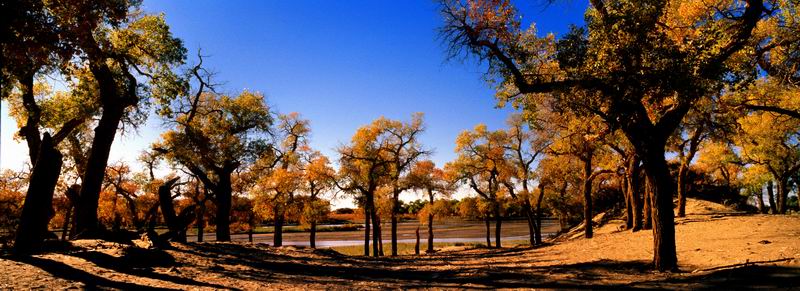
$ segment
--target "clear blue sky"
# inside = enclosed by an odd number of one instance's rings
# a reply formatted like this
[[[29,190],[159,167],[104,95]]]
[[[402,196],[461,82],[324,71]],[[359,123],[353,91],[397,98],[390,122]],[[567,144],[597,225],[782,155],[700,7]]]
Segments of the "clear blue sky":
[[[217,72],[217,81],[224,82],[223,91],[233,93],[246,89],[263,92],[273,108],[281,112],[297,111],[312,122],[312,145],[335,159],[333,148],[348,140],[357,128],[381,116],[390,118],[408,120],[413,112],[425,112],[427,131],[422,137],[423,144],[436,150],[432,158],[439,166],[453,158],[454,140],[458,133],[479,123],[485,123],[491,128],[501,128],[511,109],[496,109],[492,89],[481,79],[485,68],[474,62],[448,62],[436,31],[442,22],[436,3],[428,0],[398,1],[193,1],[186,0],[147,1],[143,4],[146,11],[152,13],[164,12],[174,34],[183,39],[192,56],[202,47],[207,66]],[[583,24],[583,14],[588,4],[586,0],[557,2],[549,7],[542,2],[518,1],[517,5],[529,21],[536,22],[540,33],[554,32],[558,35],[566,31],[570,23]],[[132,162],[140,151],[157,138],[162,129],[158,120],[151,120],[139,133],[117,139],[110,160],[124,159]],[[17,126],[8,118],[5,103],[2,114],[2,168],[18,168],[26,159],[24,146],[16,144],[10,139]]]

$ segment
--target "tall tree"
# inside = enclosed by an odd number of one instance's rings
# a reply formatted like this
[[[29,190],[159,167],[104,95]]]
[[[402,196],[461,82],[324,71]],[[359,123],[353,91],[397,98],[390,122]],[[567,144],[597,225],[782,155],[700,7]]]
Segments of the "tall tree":
[[[310,233],[309,244],[311,248],[316,248],[316,230],[319,217],[323,215],[320,210],[324,210],[324,203],[321,196],[327,192],[333,190],[335,183],[336,174],[334,169],[330,165],[329,158],[316,151],[304,155],[306,162],[305,169],[303,175],[303,180],[305,183],[304,192],[308,193],[308,200],[304,207],[304,217],[307,221],[310,227]]]
[[[413,115],[410,123],[406,123],[399,121],[380,118],[376,121],[378,126],[385,131],[388,157],[391,162],[390,181],[391,179],[391,208],[390,212],[391,226],[391,236],[392,256],[397,256],[398,252],[397,247],[397,227],[400,204],[399,195],[412,186],[405,181],[405,176],[413,163],[421,157],[429,153],[422,146],[419,140],[419,136],[424,130],[423,117],[423,113],[417,113]]]

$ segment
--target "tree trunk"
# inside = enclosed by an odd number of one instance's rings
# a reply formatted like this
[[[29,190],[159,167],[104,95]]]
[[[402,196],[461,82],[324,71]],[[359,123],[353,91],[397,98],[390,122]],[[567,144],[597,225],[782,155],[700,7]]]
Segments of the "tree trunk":
[[[643,225],[643,229],[647,230],[652,229],[652,201],[651,197],[652,193],[651,185],[651,181],[650,177],[646,177],[645,182],[645,189],[644,196],[642,202],[644,210]]]
[[[391,256],[398,256],[397,243],[397,228],[398,220],[397,215],[399,211],[399,191],[395,188],[392,199],[392,209],[390,214],[391,218],[390,217],[391,223],[391,245],[392,251]]]
[[[101,117],[95,130],[94,136],[86,167],[86,171],[83,175],[80,196],[80,202],[77,208],[77,216],[78,236],[84,238],[98,237],[100,228],[97,216],[99,197],[111,148],[125,108],[124,106],[118,104],[108,105],[104,104]]]
[[[367,204],[370,210],[370,214],[372,222],[373,231],[372,236],[373,236],[372,241],[373,244],[372,249],[374,258],[380,256],[379,246],[380,248],[380,225],[378,219],[377,210],[374,203],[374,198],[371,194],[367,198]]]
[[[536,222],[535,227],[536,225],[535,238],[535,244],[538,245],[542,244],[542,217],[543,215],[541,205],[545,192],[545,185],[540,182],[539,187],[539,195],[537,199],[536,210]]]
[[[199,242],[203,242],[204,238],[204,230],[205,222],[204,218],[205,212],[205,203],[200,203],[198,212],[197,213],[196,221],[197,231],[197,241]]]
[[[378,256],[384,256],[384,253],[382,235],[381,231],[382,225],[380,220],[381,218],[376,214],[377,221],[375,224],[379,226],[373,234],[373,235],[377,237],[378,241]]]
[[[529,236],[529,242],[531,246],[535,245],[536,243],[536,228],[535,223],[536,223],[531,205],[530,206],[530,201],[525,201],[525,203],[523,206],[523,211],[525,212],[526,218],[528,224]]]
[[[766,208],[764,204],[763,194],[762,189],[763,188],[759,186],[758,191],[754,191],[754,196],[758,209],[759,213],[763,213],[762,214],[766,213]]]
[[[59,177],[62,163],[62,155],[55,147],[49,134],[45,132],[38,154],[36,163],[31,174],[26,197],[24,202],[19,226],[17,230],[14,247],[14,251],[18,253],[26,253],[40,247],[42,243],[50,234],[48,230],[48,224],[54,213],[52,203],[55,187]]]
[[[622,185],[620,190],[623,195],[624,202],[625,206],[625,228],[629,230],[633,228],[633,207],[631,201],[632,200],[628,185],[629,185],[629,178],[627,174],[627,169],[626,174],[621,177],[621,181]]]
[[[315,241],[316,231],[316,220],[312,220],[310,224],[310,235],[309,242],[310,248],[315,249],[316,247]]]
[[[648,178],[650,191],[651,217],[654,241],[654,257],[653,261],[655,268],[661,271],[673,271],[677,270],[677,262],[673,205],[672,199],[674,191],[674,182],[671,177],[665,158],[664,145],[655,145],[647,155],[642,155]]]
[[[491,238],[490,221],[490,217],[489,215],[485,215],[485,220],[484,218],[485,223],[486,235],[486,244],[488,248],[491,248],[492,247],[491,242]]]
[[[418,226],[415,231],[416,236],[415,251],[415,255],[419,255],[420,253],[420,241],[419,226]]]
[[[428,191],[430,210],[428,216],[428,240],[427,253],[433,253],[434,251],[433,245],[434,241],[433,223],[434,215],[433,213],[434,195],[432,190],[428,189]]]
[[[283,211],[276,209],[274,212],[274,222],[273,241],[273,246],[278,247],[282,246],[282,238],[284,219]]]
[[[777,188],[777,200],[778,198],[777,205],[778,205],[777,209],[779,214],[785,214],[787,209],[788,191],[789,193],[788,184],[788,178],[782,177],[778,179]]]
[[[232,203],[232,198],[231,173],[226,172],[219,175],[219,180],[217,184],[215,196],[217,203],[216,228],[216,237],[217,241],[230,241],[230,215]]]
[[[775,200],[773,181],[771,180],[767,182],[767,190],[769,205],[770,203],[769,208],[772,214],[777,214],[777,205],[775,201]]]
[[[630,159],[628,167],[628,195],[633,212],[632,231],[640,231],[643,227],[642,223],[643,217],[643,205],[640,193],[640,182],[639,171],[640,167],[639,165],[640,161],[637,155],[634,154]]]
[[[172,191],[173,187],[179,178],[174,178],[165,182],[160,186],[158,188],[158,194],[159,204],[162,215],[171,235],[168,235],[167,239],[173,238],[178,241],[181,242],[185,242],[185,236],[183,241],[181,241],[180,233],[183,232],[183,226],[179,220],[180,220],[175,211],[172,195]]]
[[[64,218],[64,222],[62,225],[62,231],[61,238],[62,242],[67,240],[68,231],[70,223],[70,220],[72,213],[73,206],[69,205],[66,210],[66,213]]]
[[[688,165],[686,163],[682,163],[678,171],[677,183],[678,189],[677,188],[678,200],[678,210],[677,217],[685,217],[686,195],[686,189]]]
[[[364,242],[364,256],[369,256],[370,254],[369,250],[370,246],[370,226],[371,214],[369,210],[368,206],[365,205],[364,208],[365,225]]]
[[[496,238],[495,244],[496,248],[500,248],[502,247],[501,242],[501,235],[502,217],[501,215],[499,203],[495,202],[495,208],[494,212],[495,218],[495,240]]]
[[[585,236],[587,238],[593,238],[592,213],[592,199],[591,195],[592,187],[592,182],[590,177],[592,173],[592,164],[591,155],[587,156],[589,157],[583,159],[584,168],[583,185],[583,195],[584,203],[583,208],[584,212]]]

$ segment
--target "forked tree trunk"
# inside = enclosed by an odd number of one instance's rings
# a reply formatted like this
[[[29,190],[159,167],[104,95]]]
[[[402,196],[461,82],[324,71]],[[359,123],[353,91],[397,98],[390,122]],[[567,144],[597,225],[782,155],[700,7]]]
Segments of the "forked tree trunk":
[[[59,177],[62,163],[62,155],[55,147],[49,134],[45,133],[41,143],[35,165],[29,181],[28,190],[24,203],[14,245],[14,252],[19,253],[26,253],[38,248],[49,235],[48,224],[54,213],[52,203],[55,187]]]

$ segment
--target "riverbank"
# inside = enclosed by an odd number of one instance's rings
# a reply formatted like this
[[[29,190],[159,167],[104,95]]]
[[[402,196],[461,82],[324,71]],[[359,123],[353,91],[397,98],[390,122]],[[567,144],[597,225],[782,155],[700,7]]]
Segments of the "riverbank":
[[[680,273],[658,273],[650,270],[649,263],[652,257],[652,235],[650,231],[631,232],[621,231],[613,223],[603,226],[594,239],[575,238],[538,248],[516,247],[493,249],[459,246],[444,247],[434,254],[418,256],[405,255],[394,258],[376,258],[343,255],[328,249],[313,250],[300,247],[270,247],[263,244],[235,243],[203,243],[177,244],[169,250],[148,250],[107,242],[86,240],[73,242],[71,247],[26,258],[3,256],[0,260],[0,288],[40,288],[97,287],[127,289],[155,287],[173,289],[237,289],[246,290],[262,288],[303,289],[356,289],[432,287],[437,288],[529,288],[632,287],[682,289],[715,288],[794,287],[800,280],[800,216],[758,215],[745,215],[737,213],[690,213],[687,217],[676,220],[677,243]]]

